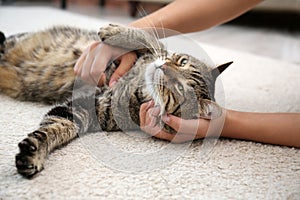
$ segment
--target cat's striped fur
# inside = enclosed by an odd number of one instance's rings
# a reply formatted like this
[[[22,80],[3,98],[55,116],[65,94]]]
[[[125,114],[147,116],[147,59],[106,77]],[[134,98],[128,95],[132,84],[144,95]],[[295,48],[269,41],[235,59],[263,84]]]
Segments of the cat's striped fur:
[[[162,113],[167,112],[188,119],[203,117],[209,117],[208,105],[218,106],[213,103],[214,85],[217,75],[231,63],[226,64],[214,69],[193,57],[185,54],[175,54],[169,55],[160,42],[152,35],[141,30],[115,25],[110,25],[100,29],[99,33],[68,27],[55,27],[44,31],[15,35],[3,40],[1,45],[0,74],[0,91],[7,95],[20,100],[35,101],[49,103],[63,102],[52,109],[47,113],[36,131],[32,132],[24,140],[19,143],[20,152],[16,156],[16,165],[19,173],[27,177],[31,177],[42,169],[46,156],[57,147],[67,143],[79,135],[87,132],[129,130],[137,129],[139,124],[139,108],[141,104],[152,99],[161,107]],[[86,86],[81,82],[76,82],[76,89],[81,90],[78,96],[73,96],[73,100],[65,100],[71,97],[75,80],[73,69],[75,63],[85,47],[95,41],[100,39],[107,44],[136,51],[138,58],[132,68],[114,87],[110,88],[106,85],[97,89],[95,93],[82,92]],[[111,63],[105,72],[108,80],[116,67],[116,63]],[[170,127],[162,125],[166,130],[173,131]]]

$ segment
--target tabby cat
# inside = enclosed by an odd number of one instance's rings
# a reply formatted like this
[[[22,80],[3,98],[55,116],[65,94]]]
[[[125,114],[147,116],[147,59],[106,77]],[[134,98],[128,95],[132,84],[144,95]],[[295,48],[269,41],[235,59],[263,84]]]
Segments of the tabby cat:
[[[213,102],[214,86],[217,76],[232,63],[227,63],[213,69],[209,66],[193,57],[185,54],[169,53],[154,35],[142,30],[111,24],[105,27],[101,27],[99,33],[70,27],[54,27],[44,31],[14,35],[7,38],[1,33],[0,38],[0,92],[16,99],[48,103],[60,103],[50,110],[45,116],[37,129],[28,135],[19,145],[20,152],[16,155],[16,166],[19,173],[24,176],[29,178],[43,169],[43,164],[48,154],[56,148],[67,143],[79,135],[87,132],[131,130],[137,129],[139,124],[139,109],[141,104],[154,98],[155,104],[161,108],[161,115],[168,113],[187,119],[192,119],[201,117],[210,118],[210,107],[219,107]],[[91,43],[100,40],[110,45],[135,51],[138,57],[135,63],[127,74],[123,77],[111,88],[106,85],[91,92],[82,92],[86,86],[82,81],[76,79],[73,69],[75,63],[85,48]],[[105,72],[108,81],[117,66],[116,62],[111,62]],[[175,131],[159,120],[160,125],[169,132]],[[71,100],[73,91],[82,91],[74,94]],[[72,90],[75,83],[77,88]]]

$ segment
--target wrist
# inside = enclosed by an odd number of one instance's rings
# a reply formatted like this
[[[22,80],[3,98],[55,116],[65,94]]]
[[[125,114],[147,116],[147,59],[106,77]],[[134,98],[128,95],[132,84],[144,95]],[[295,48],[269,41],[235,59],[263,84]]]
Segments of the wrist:
[[[235,126],[238,121],[236,117],[236,112],[232,110],[225,110],[225,120],[222,132],[221,133],[221,137],[222,137],[232,138],[233,130],[234,132],[233,126]]]

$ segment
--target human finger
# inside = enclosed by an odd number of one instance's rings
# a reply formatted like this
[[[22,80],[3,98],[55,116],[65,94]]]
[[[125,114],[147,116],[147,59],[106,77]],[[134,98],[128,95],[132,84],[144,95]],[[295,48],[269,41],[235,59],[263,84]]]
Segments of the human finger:
[[[95,51],[97,46],[98,46],[100,42],[94,42],[93,44],[89,46],[86,56],[86,57],[82,65],[82,68],[80,73],[80,77],[84,80],[90,83],[94,83],[95,82],[94,80],[90,75],[91,70],[93,62],[94,62],[95,56],[97,52]]]
[[[164,140],[170,141],[172,142],[174,140],[175,134],[170,133],[163,131],[160,127],[156,126],[154,127],[148,131],[145,131],[149,134],[154,137]],[[178,141],[177,143],[179,143]]]
[[[90,52],[91,51],[100,43],[98,42],[94,42],[88,46],[83,52],[77,61],[74,67],[74,71],[80,72],[79,71],[79,70],[82,66],[83,62],[86,60],[87,56]]]
[[[156,115],[157,110],[156,112],[157,109],[153,107],[154,102],[152,105],[152,102],[151,102],[145,116],[145,126],[150,127],[148,128],[152,128],[156,126],[157,124],[157,113]]]
[[[187,120],[180,118],[176,116],[167,114],[167,115],[162,116],[162,120],[168,125],[170,126],[175,130],[179,132],[181,132],[188,133],[197,131],[198,124],[198,120]]]
[[[130,52],[125,54],[120,57],[121,61],[118,67],[112,75],[110,79],[109,86],[112,87],[118,80],[121,77],[128,72],[136,60],[137,56],[134,52]]]
[[[191,136],[197,138],[201,138],[205,137],[206,134],[209,126],[210,120],[202,119],[201,118],[197,119],[190,119],[188,120],[184,119],[171,115],[165,115],[161,118],[164,122],[175,130],[183,135],[187,136],[188,138]]]
[[[149,101],[149,102],[144,103],[140,106],[140,110],[139,114],[140,118],[140,124],[141,128],[143,126],[145,126],[146,122],[146,118],[147,112],[151,106],[152,107],[154,104],[154,102],[153,101]]]
[[[99,81],[97,83],[98,86],[103,86],[106,82],[106,77],[105,73],[102,73],[100,76]]]
[[[160,107],[158,106],[153,106],[155,107],[151,107],[148,111],[151,116],[158,117],[160,113]]]
[[[167,140],[173,143],[181,143],[193,140],[195,137],[195,132],[193,132],[194,134],[180,133],[179,131],[177,134],[171,133],[164,131],[161,127],[157,125],[157,117],[160,110],[161,109],[159,109],[155,107],[151,107],[154,105],[148,104],[143,104],[141,107],[140,115],[141,123],[140,125],[142,130],[150,135],[160,139]]]
[[[112,54],[113,49],[110,47],[106,45],[99,45],[95,48],[94,52],[95,51],[94,59],[91,65],[90,72],[89,70],[89,75],[94,82],[95,83],[100,86],[104,84],[106,80],[106,77],[104,71],[106,70],[107,66],[107,65],[110,61],[113,53]]]
[[[80,77],[83,63],[85,61],[86,57],[90,50],[90,46],[92,45],[89,45],[83,52],[79,58],[78,59],[74,67],[75,76],[76,75]]]
[[[157,112],[157,108],[153,108],[154,103],[155,102],[151,101],[147,104],[143,104],[141,107],[140,114],[140,128],[145,132],[151,135],[152,135],[160,131],[161,131],[161,127],[157,126],[157,115],[155,114],[153,114],[153,112]]]
[[[153,126],[155,127],[149,126],[147,126],[142,129],[142,130],[147,133],[156,138],[169,141],[173,143],[182,143],[194,140],[195,138],[195,136],[194,135],[178,133],[170,133],[165,131],[158,126]]]
[[[160,139],[167,140],[173,143],[182,143],[195,140],[195,139],[199,139],[196,134],[189,134],[177,132],[178,133],[170,133],[165,131],[161,129],[157,131],[157,127],[159,127],[158,126],[154,127],[147,132],[148,133],[153,136]]]
[[[80,76],[81,71],[82,67],[82,65],[84,61],[86,58],[86,54],[84,51],[82,54],[78,59],[74,67],[74,72],[76,76]]]

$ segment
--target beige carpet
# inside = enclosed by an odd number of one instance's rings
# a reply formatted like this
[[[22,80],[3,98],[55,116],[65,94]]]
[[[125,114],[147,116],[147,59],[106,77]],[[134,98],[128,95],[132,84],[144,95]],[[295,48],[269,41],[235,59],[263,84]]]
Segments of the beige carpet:
[[[131,134],[115,133],[109,135],[97,133],[78,139],[51,154],[45,164],[45,169],[38,176],[31,180],[24,179],[17,174],[14,164],[14,155],[18,152],[17,143],[23,139],[26,134],[35,129],[44,114],[51,107],[43,105],[16,101],[0,94],[0,199],[174,199],[300,199],[300,150],[292,148],[235,140],[218,140],[211,150],[204,157],[201,153],[203,145],[201,141],[191,144],[183,154],[170,161],[168,153],[182,151],[179,146],[174,146],[162,141],[143,137],[135,137]],[[300,112],[300,66],[280,61],[203,44],[203,48],[207,51],[214,62],[219,63],[233,60],[234,64],[222,75],[220,80],[224,88],[225,98],[225,106],[228,108],[247,111],[279,112]],[[54,24],[66,24],[95,29],[103,25],[104,21],[89,18],[49,8],[19,8],[0,7],[0,29],[7,34],[41,29]],[[104,140],[108,142],[112,148],[102,149],[103,153],[98,151]],[[123,157],[119,154],[115,154],[115,150],[127,152]],[[136,155],[144,157],[146,159],[136,159]],[[166,147],[172,147],[167,151],[162,151]],[[220,91],[218,99],[223,99]],[[147,155],[152,154],[149,159]]]

